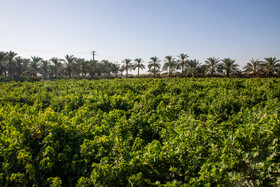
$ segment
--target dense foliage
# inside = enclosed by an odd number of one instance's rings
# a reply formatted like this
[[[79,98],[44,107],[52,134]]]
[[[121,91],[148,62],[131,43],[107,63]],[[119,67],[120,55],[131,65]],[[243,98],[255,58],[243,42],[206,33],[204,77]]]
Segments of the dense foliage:
[[[213,78],[197,79],[190,78],[186,79],[143,79],[85,80],[32,82],[20,82],[0,83],[0,186],[139,186],[162,185],[166,186],[195,185],[211,185],[240,186],[244,185],[273,186],[280,185],[280,123],[279,114],[280,80],[275,78],[267,79],[235,79]]]

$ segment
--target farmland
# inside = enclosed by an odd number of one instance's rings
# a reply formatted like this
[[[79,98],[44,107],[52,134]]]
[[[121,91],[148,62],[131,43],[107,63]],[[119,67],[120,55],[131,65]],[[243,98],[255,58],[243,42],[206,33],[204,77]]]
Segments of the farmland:
[[[0,83],[0,186],[133,186],[149,186],[156,185],[160,186],[203,185],[243,185],[276,186],[280,184],[280,146],[279,142],[280,132],[279,112],[280,108],[280,80],[276,78],[258,79],[206,78],[175,78],[171,79],[132,79],[66,80],[31,82],[18,82]]]

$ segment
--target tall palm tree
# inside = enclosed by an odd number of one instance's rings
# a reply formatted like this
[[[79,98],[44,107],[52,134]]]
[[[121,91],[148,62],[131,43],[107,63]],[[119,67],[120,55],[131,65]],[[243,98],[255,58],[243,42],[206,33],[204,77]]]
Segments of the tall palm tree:
[[[156,57],[151,57],[148,65],[149,71],[149,72],[153,73],[155,79],[157,73],[160,71],[161,70],[159,70],[161,66],[160,64],[160,60],[159,58],[155,56]]]
[[[7,65],[6,65],[8,72],[9,77],[13,80],[14,80],[15,76],[16,69],[15,56],[18,54],[12,51],[8,51],[10,52],[6,52]]]
[[[145,66],[142,62],[144,61],[140,58],[136,58],[134,61],[136,62],[134,66],[134,71],[137,67],[138,69],[138,78],[140,78],[139,70],[141,69],[142,71],[145,67]]]
[[[35,56],[31,56],[30,70],[29,68],[29,70],[32,76],[37,77],[37,73],[39,72],[40,64],[40,63],[43,59],[40,57]]]
[[[192,59],[194,60],[188,60],[187,63],[186,70],[188,75],[195,77],[196,77],[199,69],[200,64],[198,60],[196,59]]]
[[[49,67],[49,61],[47,60],[42,60],[40,65],[41,65],[39,68],[39,72],[43,77],[45,80],[48,79]]]
[[[24,64],[24,59],[22,57],[18,56],[15,58],[16,70],[16,72],[18,76],[21,76],[24,71],[24,66],[23,62]]]
[[[82,77],[82,78],[86,77],[86,76],[88,72],[88,65],[89,61],[84,60],[86,59],[81,58],[77,58],[76,60],[76,64],[75,69],[77,75]]]
[[[207,65],[205,64],[201,65],[200,64],[197,68],[197,73],[199,76],[203,76],[204,77],[207,73],[208,72]]]
[[[103,71],[105,75],[109,78],[111,77],[112,67],[113,66],[112,63],[107,60],[102,60],[101,62],[103,66]]]
[[[207,69],[208,73],[209,71],[211,75],[212,78],[214,74],[217,70],[219,65],[220,59],[218,58],[213,57],[209,57],[205,62]]]
[[[174,72],[177,65],[176,61],[174,60],[176,59],[171,56],[166,56],[164,60],[165,64],[164,62],[163,69],[164,71],[168,70],[168,77],[172,76],[173,71]]]
[[[263,65],[264,69],[268,74],[269,77],[272,77],[277,70],[278,69],[280,68],[280,64],[277,62],[280,62],[280,60],[275,57],[271,57],[267,58],[263,58],[266,60],[262,63],[264,63]]]
[[[121,67],[120,65],[119,73],[120,71],[120,76],[123,77],[123,73],[125,70],[124,65],[122,65]]]
[[[51,66],[52,72],[52,74],[56,77],[58,77],[60,73],[62,70],[63,66],[62,62],[66,62],[62,59],[60,59],[56,57],[54,57],[49,60],[53,65]]]
[[[95,78],[95,76],[99,74],[99,65],[98,61],[94,60],[96,61],[90,60],[88,63],[88,70],[87,70],[90,76],[90,78]]]
[[[120,65],[116,62],[114,62],[113,64],[112,62],[111,72],[115,74],[115,77],[118,77],[118,73],[120,69]]]
[[[236,61],[230,58],[226,58],[221,61],[224,62],[220,65],[220,69],[225,72],[227,78],[228,77],[229,77],[230,74],[238,71],[238,68],[236,67],[240,66],[234,62]]]
[[[6,53],[2,51],[0,51],[0,76],[2,76],[4,74],[6,77],[6,61],[5,63],[6,59]]]
[[[187,54],[182,53],[178,55],[179,61],[178,59],[178,64],[181,68],[181,75],[183,78],[183,74],[185,66],[187,63],[186,59],[189,57]]]
[[[65,57],[66,61],[65,59],[66,65],[66,72],[68,75],[70,79],[71,77],[72,72],[75,67],[74,66],[76,62],[76,57],[73,56],[75,55],[66,55]]]
[[[23,68],[22,75],[24,76],[28,76],[29,69],[31,62],[31,60],[27,58],[23,58],[22,65],[22,70]]]
[[[243,69],[244,69],[244,72],[249,73],[251,73],[253,76],[254,77],[260,72],[261,68],[261,62],[257,59],[258,60],[251,59],[250,62],[245,65]]]
[[[122,67],[124,67],[122,68],[126,70],[126,77],[128,77],[128,70],[129,70],[133,67],[131,63],[132,60],[130,59],[126,59],[122,62],[124,63]]]

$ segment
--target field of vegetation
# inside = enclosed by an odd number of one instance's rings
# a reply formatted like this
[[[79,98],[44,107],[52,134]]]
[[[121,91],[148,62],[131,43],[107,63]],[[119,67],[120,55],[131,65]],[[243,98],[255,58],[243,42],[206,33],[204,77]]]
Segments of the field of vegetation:
[[[0,83],[0,186],[161,186],[210,186],[214,185],[229,186],[280,186],[280,120],[279,115],[280,79],[274,78],[261,79],[199,78],[175,78],[173,79],[136,79],[66,80],[33,82],[18,82]]]

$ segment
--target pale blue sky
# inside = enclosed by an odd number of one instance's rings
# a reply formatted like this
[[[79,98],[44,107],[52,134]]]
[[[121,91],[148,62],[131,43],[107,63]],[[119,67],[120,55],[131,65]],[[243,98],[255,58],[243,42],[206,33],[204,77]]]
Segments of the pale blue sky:
[[[191,59],[195,58],[203,62],[206,58],[214,56],[221,58],[229,57],[236,60],[241,67],[252,58],[276,57],[280,59],[280,0],[140,0],[23,0],[0,0],[0,51],[13,50],[23,57],[38,56],[48,59],[54,56],[62,58],[67,54],[73,54],[78,57],[89,59],[92,58],[90,51],[93,50],[97,51],[96,60],[107,59],[120,62],[126,58],[134,59],[140,57],[147,63],[152,56],[157,56],[161,59],[168,55],[176,56],[180,53],[187,53]]]

